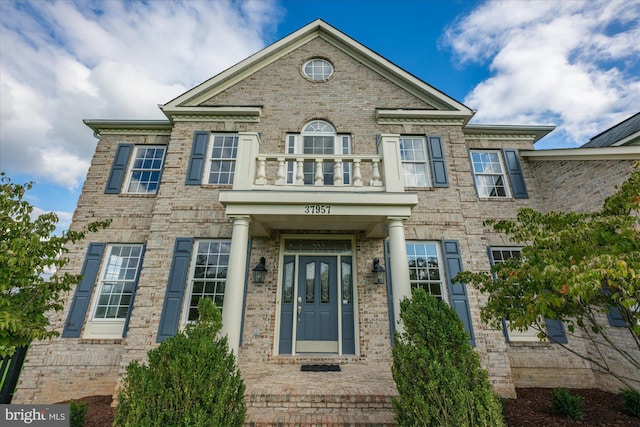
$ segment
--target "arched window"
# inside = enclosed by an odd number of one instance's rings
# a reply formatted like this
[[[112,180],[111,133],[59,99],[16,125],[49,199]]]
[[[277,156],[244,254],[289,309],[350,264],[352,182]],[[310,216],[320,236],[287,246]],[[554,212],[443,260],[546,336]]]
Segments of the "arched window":
[[[309,154],[328,155],[341,154],[346,155],[351,154],[350,135],[338,135],[334,127],[326,121],[320,120],[313,120],[305,125],[299,135],[292,134],[288,135],[287,146],[287,154]],[[326,160],[323,164],[323,177],[324,185],[333,185],[334,181],[334,162]],[[304,184],[311,185],[315,183],[315,165],[313,161],[306,161],[304,165]],[[350,185],[351,167],[350,163],[343,166],[343,185]],[[290,163],[288,169],[288,182],[293,183],[295,179],[295,165]]]

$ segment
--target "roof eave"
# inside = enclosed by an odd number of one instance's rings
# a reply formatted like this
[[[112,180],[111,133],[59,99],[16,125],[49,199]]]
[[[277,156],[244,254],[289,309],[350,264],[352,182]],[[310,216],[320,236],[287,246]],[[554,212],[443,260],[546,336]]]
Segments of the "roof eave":
[[[636,146],[608,146],[610,147],[578,148],[552,149],[546,150],[522,150],[519,152],[520,156],[532,161],[574,160],[640,160],[640,147]]]

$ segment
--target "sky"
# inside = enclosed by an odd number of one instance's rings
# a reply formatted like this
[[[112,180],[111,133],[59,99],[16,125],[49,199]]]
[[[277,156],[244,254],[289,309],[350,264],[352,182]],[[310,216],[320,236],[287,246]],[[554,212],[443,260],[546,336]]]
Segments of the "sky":
[[[453,0],[213,0],[162,0],[130,1],[108,0],[22,1],[0,0],[0,169],[16,183],[35,182],[33,189],[26,194],[36,213],[54,211],[58,216],[60,230],[69,226],[97,141],[82,119],[166,119],[158,107],[319,17],[400,67],[477,112],[471,123],[494,124],[555,125],[556,130],[536,144],[536,149],[576,148],[597,134],[640,111],[640,0],[511,0],[489,1]]]

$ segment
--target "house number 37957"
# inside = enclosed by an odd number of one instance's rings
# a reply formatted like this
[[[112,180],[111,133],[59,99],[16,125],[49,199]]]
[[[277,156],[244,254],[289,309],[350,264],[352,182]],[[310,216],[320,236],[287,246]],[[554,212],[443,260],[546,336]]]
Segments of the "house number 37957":
[[[304,208],[304,212],[305,214],[314,215],[327,215],[331,213],[331,206],[329,205],[305,205]]]

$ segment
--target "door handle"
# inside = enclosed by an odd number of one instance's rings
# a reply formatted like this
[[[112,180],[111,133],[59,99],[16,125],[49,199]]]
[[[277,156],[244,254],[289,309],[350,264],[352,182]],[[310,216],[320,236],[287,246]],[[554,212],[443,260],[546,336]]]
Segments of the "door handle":
[[[301,316],[300,315],[302,311],[302,308],[299,304],[297,307],[298,319],[299,322],[301,320]]]

